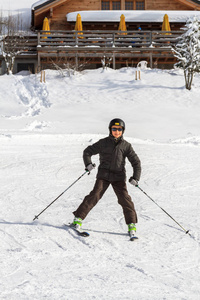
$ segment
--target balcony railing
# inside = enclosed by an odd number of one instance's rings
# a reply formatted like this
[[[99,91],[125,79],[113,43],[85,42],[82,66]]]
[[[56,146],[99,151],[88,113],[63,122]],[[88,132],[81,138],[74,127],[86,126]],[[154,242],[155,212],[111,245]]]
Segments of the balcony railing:
[[[176,45],[177,37],[181,35],[182,31],[169,31],[171,32],[163,31],[125,31],[127,32],[119,31],[81,31],[83,32],[75,31],[50,31],[49,33],[41,30],[38,34],[38,47],[45,47],[53,48],[57,47],[61,48],[72,47],[78,47],[113,48],[122,48],[127,47],[131,48],[152,47],[170,47]]]

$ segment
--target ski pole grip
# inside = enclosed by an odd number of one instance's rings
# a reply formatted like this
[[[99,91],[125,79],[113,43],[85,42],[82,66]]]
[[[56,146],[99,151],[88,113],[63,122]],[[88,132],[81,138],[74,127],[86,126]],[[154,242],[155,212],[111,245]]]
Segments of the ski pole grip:
[[[92,170],[93,169],[97,166],[96,165],[95,163],[92,164],[93,168],[89,171],[86,166],[86,170],[85,168],[86,172],[88,172],[88,174],[89,176]]]

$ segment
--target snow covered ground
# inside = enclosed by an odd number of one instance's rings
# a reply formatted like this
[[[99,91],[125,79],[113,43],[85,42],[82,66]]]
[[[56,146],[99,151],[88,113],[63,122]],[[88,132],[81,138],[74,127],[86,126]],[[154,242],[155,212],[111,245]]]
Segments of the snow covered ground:
[[[63,76],[56,71],[46,70],[46,83],[40,83],[40,74],[34,75],[21,74],[10,76],[5,75],[0,77],[0,173],[1,182],[0,199],[1,203],[0,226],[1,247],[0,260],[0,300],[19,300],[74,300],[78,298],[85,300],[99,299],[112,300],[165,300],[199,300],[200,294],[199,282],[200,278],[200,238],[199,234],[200,224],[199,216],[200,172],[199,164],[200,148],[199,116],[200,112],[200,75],[195,76],[191,92],[185,89],[183,72],[179,70],[164,71],[147,69],[141,71],[141,80],[135,81],[135,68],[125,68],[118,70],[89,70],[69,76],[66,69]],[[138,189],[128,185],[129,192],[135,204],[139,220],[137,227],[138,241],[130,242],[126,234],[127,229],[123,218],[122,211],[111,188],[87,217],[83,226],[90,234],[90,238],[80,238],[62,226],[73,219],[72,211],[76,209],[84,197],[92,188],[95,180],[96,170],[82,178],[40,216],[38,220],[33,222],[33,218],[61,193],[84,172],[82,153],[86,146],[93,143],[108,134],[108,122],[115,117],[121,117],[126,123],[125,138],[132,144],[142,163],[142,176],[139,186],[187,230],[189,229],[194,238],[185,233],[178,225]],[[128,179],[132,174],[131,167],[127,161],[127,173]],[[93,162],[98,163],[98,157],[94,156]]]

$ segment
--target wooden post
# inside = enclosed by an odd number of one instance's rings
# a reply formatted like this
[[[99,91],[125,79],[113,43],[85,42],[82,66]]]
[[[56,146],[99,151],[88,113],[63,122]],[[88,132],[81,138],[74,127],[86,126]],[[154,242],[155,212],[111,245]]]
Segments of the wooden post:
[[[42,70],[41,73],[40,77],[40,81],[41,83],[44,82],[45,83],[46,82],[45,79],[45,71]]]
[[[76,31],[75,34],[75,46],[78,47],[78,35]]]
[[[150,67],[152,70],[153,66],[153,62],[152,55],[152,51],[150,54]]]
[[[135,80],[139,80],[137,79],[141,80],[141,74],[140,70],[136,70],[135,73]]]
[[[75,60],[76,72],[78,69],[78,55],[76,51]]]
[[[42,44],[40,42],[40,31],[38,31],[38,45]]]
[[[125,10],[125,0],[121,0],[121,10]]]
[[[41,69],[41,62],[40,57],[40,53],[38,53],[38,66],[37,67],[39,73]]]
[[[115,62],[115,53],[113,51],[113,69],[115,70],[116,67]]]
[[[152,31],[148,34],[150,35],[149,38],[149,44],[151,47],[152,43]]]
[[[115,33],[113,33],[112,36],[113,40],[112,43],[112,47],[115,47]]]

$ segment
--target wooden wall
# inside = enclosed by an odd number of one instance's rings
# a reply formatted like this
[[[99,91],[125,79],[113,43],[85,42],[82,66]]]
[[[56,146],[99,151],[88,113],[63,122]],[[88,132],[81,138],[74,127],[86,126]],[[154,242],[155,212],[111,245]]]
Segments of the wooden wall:
[[[51,13],[49,9],[46,11],[42,11],[42,9],[40,14],[36,13],[35,16],[35,28],[37,29],[41,29],[41,22],[43,21],[44,17],[48,17],[50,19],[51,25],[51,29],[54,30],[58,30],[58,29],[62,30],[67,29],[67,27],[66,14],[70,12],[88,10],[101,10],[101,0],[69,0],[67,1],[61,5],[59,5],[53,9]]]
[[[172,1],[168,0],[146,0],[146,10],[190,10],[188,6],[184,5],[177,1],[173,0]]]
[[[91,10],[100,10],[100,1],[98,0],[77,0],[75,1],[70,1],[64,5],[64,4],[61,6],[53,10],[53,16],[51,20],[51,25],[52,29],[56,30],[61,29],[69,29],[67,25],[66,16],[67,13],[76,11]]]
[[[47,18],[50,19],[50,25],[52,30],[70,30],[74,29],[74,23],[67,23],[66,14],[72,12],[76,11],[89,10],[101,10],[101,0],[60,0],[60,4],[53,2],[49,5],[43,7],[33,12],[34,16],[34,29],[42,29],[42,24],[45,17],[49,17]],[[145,0],[145,10],[193,10],[193,9],[175,0]],[[103,29],[101,30],[107,29],[104,23],[104,28],[101,28],[101,24],[96,25],[89,24],[84,27],[85,30],[94,28],[92,29]],[[121,0],[121,8],[124,9],[125,7],[125,0]],[[113,23],[113,30],[115,30],[117,25]],[[90,26],[90,28],[87,27]]]

